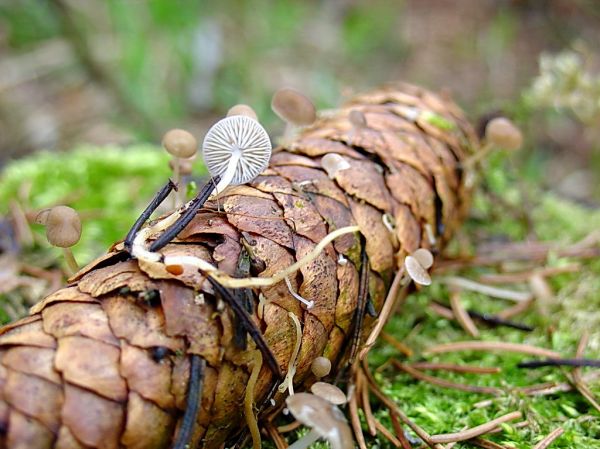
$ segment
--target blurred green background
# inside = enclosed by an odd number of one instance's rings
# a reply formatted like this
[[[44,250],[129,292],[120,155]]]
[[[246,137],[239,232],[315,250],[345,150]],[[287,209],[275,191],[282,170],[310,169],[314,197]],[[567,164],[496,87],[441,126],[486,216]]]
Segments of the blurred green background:
[[[529,140],[528,149],[520,155],[518,163],[528,178],[577,200],[595,203],[600,196],[600,158],[598,149],[600,114],[600,2],[593,0],[402,0],[320,0],[254,1],[232,0],[0,0],[0,164],[36,149],[66,150],[83,142],[94,145],[158,142],[163,132],[173,126],[188,128],[200,138],[210,124],[236,102],[252,104],[267,127],[276,133],[283,127],[269,109],[270,96],[277,87],[292,86],[311,96],[319,107],[333,107],[353,93],[390,80],[402,79],[438,90],[447,89],[474,119],[492,111],[502,110],[523,125]]]

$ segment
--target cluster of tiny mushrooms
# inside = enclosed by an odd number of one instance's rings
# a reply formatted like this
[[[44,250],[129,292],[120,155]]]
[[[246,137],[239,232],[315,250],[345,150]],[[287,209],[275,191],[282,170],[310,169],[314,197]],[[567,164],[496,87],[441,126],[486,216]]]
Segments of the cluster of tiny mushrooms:
[[[332,240],[346,233],[360,232],[358,226],[350,226],[331,232],[307,255],[286,269],[270,278],[232,278],[205,261],[191,256],[164,256],[158,251],[177,236],[209,198],[215,198],[229,186],[247,183],[260,174],[268,165],[272,149],[271,140],[250,105],[238,104],[229,109],[226,117],[214,124],[206,134],[202,147],[202,155],[211,178],[194,199],[183,205],[186,190],[181,187],[181,176],[190,175],[198,144],[194,136],[185,130],[173,129],[164,134],[162,145],[173,157],[170,163],[174,176],[158,193],[136,222],[125,239],[125,247],[133,257],[144,261],[164,264],[170,273],[182,272],[172,267],[192,266],[203,272],[218,294],[239,314],[248,313],[234,306],[238,301],[232,297],[229,288],[262,287],[285,281],[291,294],[308,308],[313,306],[312,301],[308,301],[292,290],[288,276],[317,257]],[[289,389],[285,412],[289,412],[301,423],[311,428],[310,432],[290,446],[291,449],[304,449],[321,437],[327,439],[334,449],[354,448],[353,436],[344,416],[337,406],[348,402],[348,396],[335,385],[319,381],[331,372],[331,360],[319,356],[312,362],[311,369],[317,381],[311,387],[311,393],[293,393],[294,357],[293,356],[285,379],[279,390]],[[35,222],[45,225],[47,238],[52,245],[63,248],[70,271],[77,271],[77,264],[69,248],[79,241],[81,234],[81,221],[76,211],[66,206],[57,206],[40,212]],[[286,122],[284,141],[296,131],[313,123],[317,117],[314,105],[307,97],[293,89],[283,87],[274,94],[271,105],[274,112]],[[486,154],[494,148],[514,150],[522,145],[522,136],[518,128],[507,119],[500,117],[490,121],[486,128],[486,144],[482,150],[462,163],[465,168],[474,166]],[[402,284],[431,285],[431,278],[428,271],[434,262],[432,253],[423,247],[404,258]],[[178,186],[180,194],[174,196],[174,212],[158,222],[142,227],[157,208]],[[340,154],[331,153],[323,156],[320,163],[331,179],[339,171],[351,167]],[[358,110],[350,110],[347,118],[357,132],[367,126],[365,115]],[[248,327],[244,330],[253,337],[258,349],[272,356],[260,334]],[[184,447],[190,437],[182,429],[174,447]],[[389,216],[383,215],[384,224],[393,232],[393,225]],[[164,233],[148,246],[148,237],[159,232]],[[270,368],[278,372],[279,366],[271,359]],[[337,263],[343,264],[347,261],[341,256]]]

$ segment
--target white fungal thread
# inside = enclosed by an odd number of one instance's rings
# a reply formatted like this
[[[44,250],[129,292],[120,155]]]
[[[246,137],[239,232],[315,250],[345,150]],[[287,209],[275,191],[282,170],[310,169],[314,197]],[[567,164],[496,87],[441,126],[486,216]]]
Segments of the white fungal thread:
[[[280,386],[278,387],[278,391],[282,393],[287,389],[288,389],[290,395],[294,395],[293,382],[293,378],[296,372],[296,360],[300,349],[301,343],[302,331],[300,322],[296,315],[292,312],[288,312],[288,315],[294,324],[296,332],[296,340],[290,361],[288,365],[288,370],[284,379]]]
[[[314,301],[310,300],[311,301],[307,300],[303,297],[294,291],[290,281],[287,275],[284,279],[288,289],[291,295],[296,299],[307,306],[308,310],[315,306],[314,305]]]

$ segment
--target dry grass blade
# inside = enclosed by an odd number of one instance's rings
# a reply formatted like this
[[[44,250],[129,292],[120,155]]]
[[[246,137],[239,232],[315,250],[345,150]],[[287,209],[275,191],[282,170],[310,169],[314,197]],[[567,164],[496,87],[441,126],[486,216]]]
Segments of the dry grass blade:
[[[487,433],[495,428],[500,424],[509,421],[520,418],[523,415],[518,410],[507,414],[483,424],[460,432],[435,435],[430,436],[432,442],[437,443],[448,443],[458,441],[463,441],[471,439]]]
[[[564,430],[561,426],[553,431],[534,446],[532,449],[545,449],[549,447],[554,441],[564,433]]]
[[[573,390],[573,384],[565,382],[561,383],[555,382],[546,382],[521,388],[517,390],[524,394],[534,396],[540,396],[554,394],[560,392],[565,392]],[[581,377],[586,382],[594,381],[600,378],[600,372],[597,371]]]
[[[425,430],[408,418],[408,416],[402,412],[398,406],[380,390],[364,361],[363,360],[364,373],[371,388],[371,390],[375,395],[389,410],[391,414],[395,414],[403,422],[409,427],[432,449],[445,449],[441,445],[433,442],[430,435]]]
[[[363,360],[366,356],[371,348],[375,343],[378,337],[381,332],[394,308],[401,286],[401,281],[404,274],[404,268],[402,268],[397,271],[380,313],[376,324],[372,330],[365,343],[364,346],[359,355],[359,359]]]
[[[552,358],[560,358],[560,354],[554,351],[526,344],[511,343],[505,342],[481,341],[462,341],[437,345],[430,347],[424,351],[424,354],[436,354],[450,352],[475,350],[488,351],[502,351],[519,353]]]
[[[532,298],[531,300],[518,303],[513,306],[507,308],[497,314],[498,317],[502,319],[509,319],[524,312],[528,310],[530,306],[535,302]]]
[[[439,279],[444,283],[452,287],[455,287],[480,293],[493,297],[520,302],[526,301],[532,299],[532,294],[529,292],[524,292],[491,286],[460,277],[456,276],[449,276]]]
[[[549,277],[567,273],[573,273],[578,271],[581,269],[581,265],[577,263],[557,267],[543,267],[520,272],[496,273],[484,274],[479,277],[479,281],[483,283],[494,284],[501,284],[526,282],[530,279],[532,275],[539,275],[545,277]]]
[[[357,372],[357,384],[356,395],[360,394],[360,400],[361,406],[364,412],[369,432],[372,436],[376,436],[377,432],[375,421],[377,421],[373,415],[370,404],[368,384],[364,375],[359,369]]]
[[[383,340],[391,345],[400,352],[406,356],[410,358],[413,354],[413,350],[409,347],[395,338],[391,335],[385,332],[382,332],[381,337]]]
[[[367,449],[366,443],[365,441],[360,422],[360,418],[358,412],[358,392],[355,390],[351,396],[349,402],[349,409],[351,425],[355,436],[356,441],[360,449]]]
[[[469,439],[469,443],[482,448],[485,449],[506,449],[506,447],[494,442],[478,437],[477,437],[470,440]]]
[[[450,292],[450,301],[451,307],[455,317],[458,322],[468,334],[475,338],[478,338],[480,334],[475,324],[462,304],[460,297],[460,293],[456,291]]]
[[[596,399],[593,393],[589,388],[584,381],[582,377],[581,371],[581,367],[574,367],[572,374],[573,382],[576,388],[580,393],[596,410],[600,412],[600,405]],[[582,336],[579,342],[576,352],[575,356],[579,358],[583,357],[589,338],[589,335],[586,331]]]
[[[497,395],[503,392],[501,389],[492,387],[483,387],[452,382],[447,380],[425,374],[409,365],[403,364],[393,359],[392,363],[398,368],[415,378],[438,386],[469,392],[491,394]]]
[[[441,370],[462,373],[487,374],[495,374],[501,372],[501,368],[497,367],[484,367],[469,365],[460,365],[448,363],[420,362],[409,365],[413,368],[421,370]]]
[[[413,449],[405,434],[397,415],[390,411],[390,416],[391,422],[395,432],[398,439],[401,444],[402,449]]]
[[[400,441],[382,424],[377,420],[375,419],[374,423],[377,430],[388,440],[396,447],[398,448],[402,447],[402,445]]]

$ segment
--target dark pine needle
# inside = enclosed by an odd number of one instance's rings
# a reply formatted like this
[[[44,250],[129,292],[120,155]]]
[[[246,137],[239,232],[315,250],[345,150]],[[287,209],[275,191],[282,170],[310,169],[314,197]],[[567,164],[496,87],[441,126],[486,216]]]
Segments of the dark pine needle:
[[[190,374],[186,402],[186,407],[182,421],[173,449],[184,449],[188,448],[193,434],[193,430],[198,412],[202,389],[203,375],[206,363],[199,355],[192,355],[190,363]]]

